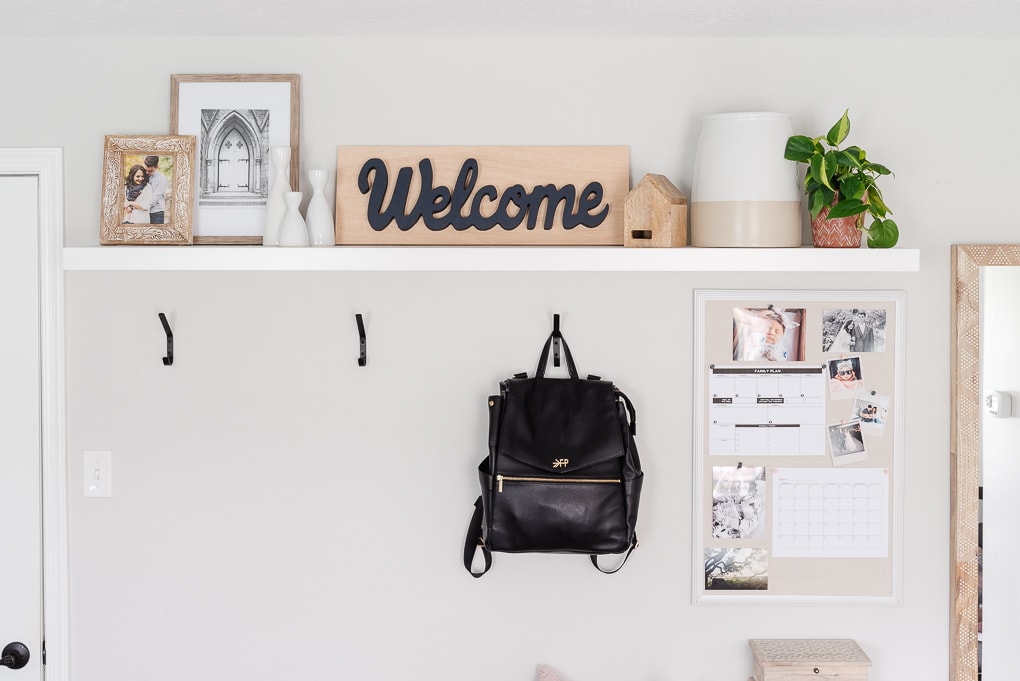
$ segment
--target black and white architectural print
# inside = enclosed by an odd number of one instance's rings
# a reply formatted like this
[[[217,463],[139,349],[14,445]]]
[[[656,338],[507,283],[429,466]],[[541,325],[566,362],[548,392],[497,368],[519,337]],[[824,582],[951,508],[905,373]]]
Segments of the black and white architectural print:
[[[201,109],[201,132],[199,144],[199,184],[199,205],[260,206],[265,205],[269,189],[270,175],[268,156],[270,141],[269,133],[270,109]]]

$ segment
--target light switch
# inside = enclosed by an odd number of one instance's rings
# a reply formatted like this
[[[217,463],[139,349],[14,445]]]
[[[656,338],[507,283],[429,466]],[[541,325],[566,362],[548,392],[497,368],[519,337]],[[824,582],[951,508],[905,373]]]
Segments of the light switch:
[[[83,482],[84,486],[84,497],[112,497],[112,454],[108,451],[101,451],[85,450],[84,455]]]

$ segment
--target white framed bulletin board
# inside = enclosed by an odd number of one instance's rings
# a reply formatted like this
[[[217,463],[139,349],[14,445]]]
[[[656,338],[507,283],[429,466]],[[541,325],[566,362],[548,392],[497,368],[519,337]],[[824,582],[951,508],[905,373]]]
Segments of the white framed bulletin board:
[[[695,401],[693,549],[693,591],[695,603],[748,602],[850,602],[894,604],[901,598],[903,391],[905,293],[900,291],[746,291],[696,290],[695,295]]]

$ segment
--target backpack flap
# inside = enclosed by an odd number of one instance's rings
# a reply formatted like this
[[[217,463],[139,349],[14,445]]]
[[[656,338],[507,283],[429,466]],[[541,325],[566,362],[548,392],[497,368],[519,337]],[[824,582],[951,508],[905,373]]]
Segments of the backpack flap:
[[[570,475],[622,457],[625,453],[625,445],[621,433],[617,402],[612,382],[596,380],[532,378],[528,379],[511,379],[506,382],[505,402],[498,448],[500,472],[519,472],[520,464],[545,474]],[[612,464],[618,472],[619,461]]]

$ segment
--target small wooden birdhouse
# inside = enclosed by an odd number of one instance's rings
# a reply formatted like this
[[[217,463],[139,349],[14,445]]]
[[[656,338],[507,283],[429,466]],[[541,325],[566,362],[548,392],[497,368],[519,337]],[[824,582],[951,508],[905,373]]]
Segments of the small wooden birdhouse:
[[[625,200],[624,213],[624,246],[629,247],[681,247],[687,245],[688,217],[688,199],[667,177],[657,174],[646,174],[638,184],[630,191]]]

